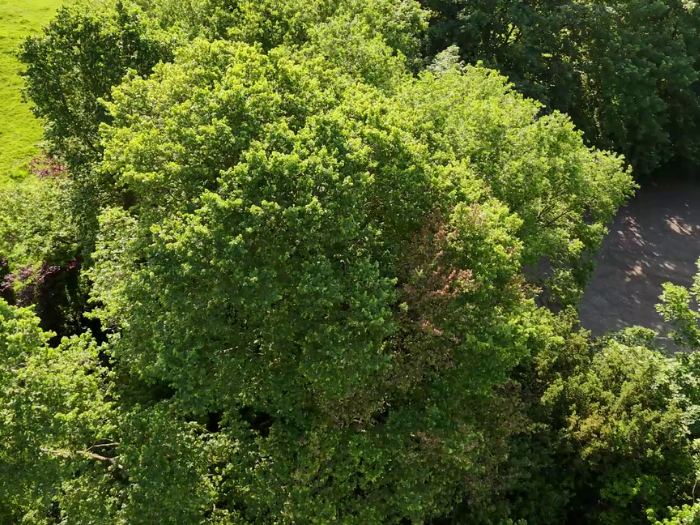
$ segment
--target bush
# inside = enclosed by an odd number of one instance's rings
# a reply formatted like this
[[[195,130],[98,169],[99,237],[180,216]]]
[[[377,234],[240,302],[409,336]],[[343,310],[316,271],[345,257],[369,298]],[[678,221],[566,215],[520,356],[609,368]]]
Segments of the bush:
[[[522,519],[528,523],[554,524],[570,522],[620,524],[670,523],[684,523],[679,518],[693,513],[672,508],[692,504],[698,469],[697,450],[698,425],[697,366],[692,366],[681,356],[670,358],[651,348],[654,334],[649,330],[633,329],[596,341],[577,328],[576,312],[570,311],[550,320],[548,327],[538,333],[532,345],[532,358],[523,361],[513,375],[527,422],[512,440],[508,463],[501,468],[501,476],[509,481],[499,493],[492,494],[490,519]],[[457,523],[485,523],[484,519],[468,506],[463,508]]]
[[[82,313],[86,305],[88,291],[80,274],[81,261],[77,225],[71,212],[72,183],[61,169],[53,170],[48,168],[40,168],[50,174],[42,178],[29,177],[23,181],[0,187],[0,201],[12,204],[0,208],[0,258],[3,262],[0,272],[0,295],[10,302],[23,306],[34,306],[42,321],[42,328],[63,335],[80,333],[87,328]]]

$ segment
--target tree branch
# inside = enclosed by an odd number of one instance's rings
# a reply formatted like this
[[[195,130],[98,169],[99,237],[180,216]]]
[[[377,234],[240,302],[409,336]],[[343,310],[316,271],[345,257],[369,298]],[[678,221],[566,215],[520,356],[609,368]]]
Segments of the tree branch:
[[[121,465],[118,464],[115,458],[110,458],[94,453],[87,451],[89,450],[81,451],[72,451],[64,449],[50,449],[40,448],[42,452],[65,458],[70,458],[76,456],[80,456],[95,460],[107,465],[112,465],[121,468]]]

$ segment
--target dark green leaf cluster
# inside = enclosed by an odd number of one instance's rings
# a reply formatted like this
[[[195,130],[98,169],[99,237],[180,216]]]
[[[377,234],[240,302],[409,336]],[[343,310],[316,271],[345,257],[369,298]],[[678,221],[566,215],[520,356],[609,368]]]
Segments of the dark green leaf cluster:
[[[481,61],[506,75],[527,95],[539,99],[549,108],[569,113],[591,144],[623,153],[639,174],[647,174],[669,160],[685,160],[697,163],[700,138],[697,126],[700,109],[698,102],[700,12],[693,1],[681,0],[606,0],[597,2],[549,0],[542,1],[480,0],[422,0],[422,4],[434,13],[427,41],[428,53],[436,54],[451,45],[458,46],[462,58],[470,62]]]
[[[665,516],[670,504],[692,503],[692,492],[697,476],[698,407],[695,388],[687,389],[688,368],[683,361],[667,357],[653,348],[653,331],[632,329],[591,344],[585,334],[572,332],[575,322],[568,326],[558,321],[561,339],[551,338],[519,378],[530,399],[528,410],[532,423],[531,434],[525,442],[526,455],[535,460],[526,465],[522,488],[516,482],[517,493],[525,505],[515,507],[516,516],[527,511],[528,523],[564,523],[576,515],[586,523],[626,524],[647,523],[649,518]],[[537,499],[530,500],[529,489],[543,496],[543,505],[537,505]]]

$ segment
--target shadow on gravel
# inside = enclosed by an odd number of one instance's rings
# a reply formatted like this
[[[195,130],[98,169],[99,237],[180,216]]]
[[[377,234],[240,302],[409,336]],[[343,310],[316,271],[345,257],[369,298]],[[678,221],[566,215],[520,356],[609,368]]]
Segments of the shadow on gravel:
[[[678,350],[667,335],[667,328],[654,308],[662,291],[662,283],[669,282],[685,286],[690,285],[697,270],[696,263],[700,255],[700,182],[685,181],[646,182],[626,207],[620,209],[598,256],[597,270],[585,293],[580,306],[580,318],[584,327],[595,335],[632,326],[643,326],[660,332],[659,343],[671,350]]]

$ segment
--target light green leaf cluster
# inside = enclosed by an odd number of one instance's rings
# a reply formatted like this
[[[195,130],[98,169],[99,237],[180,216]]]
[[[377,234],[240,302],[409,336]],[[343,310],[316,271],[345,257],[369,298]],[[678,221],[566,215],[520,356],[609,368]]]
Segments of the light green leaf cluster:
[[[700,315],[697,311],[696,305],[700,291],[700,272],[695,275],[693,285],[688,288],[666,282],[663,287],[664,291],[660,298],[662,302],[657,306],[657,310],[674,330],[670,335],[679,346],[691,350],[697,350],[700,346],[700,329],[698,322]],[[700,260],[697,265],[700,271]]]
[[[0,208],[0,259],[5,259],[8,265],[7,270],[14,273],[23,268],[38,270],[42,263],[59,264],[70,262],[77,252],[76,233],[76,226],[70,214],[70,195],[71,181],[65,178],[29,178],[21,182],[9,183],[0,186],[0,202],[9,204]]]
[[[4,496],[0,502],[0,518],[9,523],[25,520],[30,523],[45,523],[53,505],[62,499],[62,493],[71,486],[76,469],[92,469],[111,460],[102,459],[101,452],[115,428],[111,422],[107,372],[98,362],[98,347],[87,337],[68,339],[54,349],[46,344],[52,334],[43,332],[38,326],[39,321],[29,309],[17,309],[0,300],[0,492]]]
[[[679,508],[678,507],[670,509],[672,514],[671,518],[666,518],[659,522],[654,516],[653,512],[650,513],[649,521],[654,525],[697,525],[700,521],[700,508],[698,508],[698,503],[693,505],[685,505]]]
[[[523,98],[504,85],[504,79],[491,70],[469,66],[463,74],[457,66],[436,76],[428,74],[404,95],[430,125],[435,134],[459,161],[467,160],[492,193],[523,221],[518,233],[524,243],[522,255],[523,263],[533,268],[545,256],[553,268],[553,277],[547,285],[555,299],[566,304],[575,304],[593,269],[590,258],[598,249],[606,231],[605,226],[612,218],[618,207],[631,193],[630,175],[621,158],[587,148],[567,116],[557,113],[539,118],[540,105]],[[562,289],[563,283],[569,283],[566,290]]]

